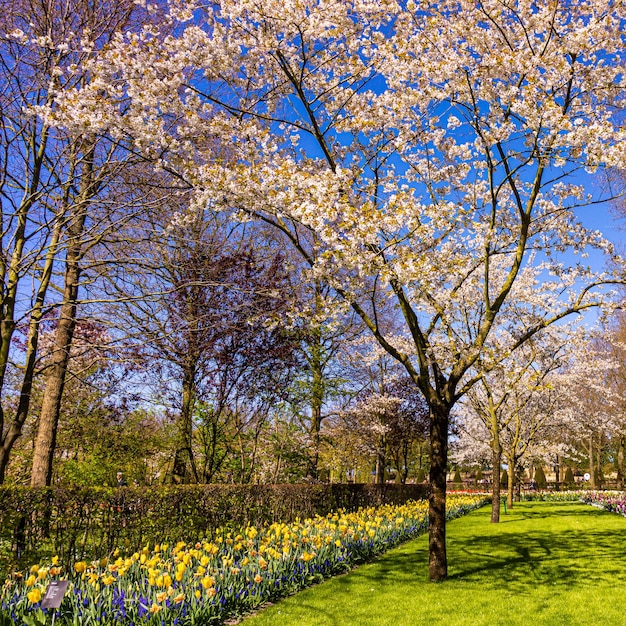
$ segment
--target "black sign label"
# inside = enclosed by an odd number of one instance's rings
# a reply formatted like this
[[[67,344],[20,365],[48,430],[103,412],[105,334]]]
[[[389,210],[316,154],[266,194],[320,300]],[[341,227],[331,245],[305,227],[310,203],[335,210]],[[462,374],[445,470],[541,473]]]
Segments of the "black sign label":
[[[65,580],[58,581],[51,581],[47,589],[41,605],[42,608],[46,608],[59,609],[67,588],[69,581]]]

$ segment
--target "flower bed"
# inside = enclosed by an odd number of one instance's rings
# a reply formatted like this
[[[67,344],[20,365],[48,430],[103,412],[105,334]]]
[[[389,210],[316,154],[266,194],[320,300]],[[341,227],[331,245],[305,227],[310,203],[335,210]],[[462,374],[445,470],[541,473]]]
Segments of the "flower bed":
[[[109,557],[89,562],[81,561],[74,564],[72,571],[64,572],[55,559],[48,563],[33,565],[28,572],[16,573],[5,582],[0,593],[1,611],[10,623],[45,624],[50,611],[41,608],[42,595],[51,580],[68,579],[70,584],[54,622],[59,626],[101,624],[157,624],[172,625],[221,623],[225,618],[246,612],[269,600],[280,597],[349,568],[423,532],[427,526],[427,501],[417,501],[401,505],[386,505],[350,513],[337,513],[287,524],[277,523],[261,528],[249,526],[238,533],[217,530],[211,537],[192,545],[181,542],[174,545],[157,545],[126,555],[117,550]],[[448,519],[458,517],[487,502],[486,495],[451,495],[448,499]]]
[[[589,492],[582,490],[554,491],[542,490],[538,490],[536,491],[526,492],[521,494],[521,501],[537,501],[560,502],[580,501],[584,495]]]
[[[590,491],[581,493],[580,499],[588,504],[602,508],[610,512],[616,513],[626,517],[626,492],[622,491]]]

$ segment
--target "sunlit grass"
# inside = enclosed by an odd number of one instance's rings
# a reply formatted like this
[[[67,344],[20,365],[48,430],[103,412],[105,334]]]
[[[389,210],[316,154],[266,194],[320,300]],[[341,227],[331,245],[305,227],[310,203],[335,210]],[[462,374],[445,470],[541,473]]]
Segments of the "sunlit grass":
[[[245,620],[243,626],[277,625],[346,626],[360,625],[389,626],[432,624],[457,626],[502,625],[555,625],[626,624],[623,600],[626,581],[626,519],[581,503],[563,502],[526,502],[515,505],[497,526],[489,523],[489,506],[448,524],[449,580],[442,584],[431,584],[427,578],[427,537],[421,537],[387,553],[374,562],[284,600]]]

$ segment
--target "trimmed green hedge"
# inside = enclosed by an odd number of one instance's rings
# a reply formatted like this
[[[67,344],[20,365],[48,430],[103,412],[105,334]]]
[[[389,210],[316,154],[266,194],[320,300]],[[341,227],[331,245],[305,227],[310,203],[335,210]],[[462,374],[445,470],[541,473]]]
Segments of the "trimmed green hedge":
[[[66,567],[73,561],[98,557],[124,546],[134,550],[148,543],[180,541],[196,541],[207,536],[217,527],[237,529],[250,525],[260,526],[277,521],[289,522],[295,519],[325,515],[336,509],[356,510],[360,507],[380,505],[384,503],[401,504],[408,500],[425,498],[428,494],[428,485],[366,484],[303,484],[299,485],[226,485],[101,488],[33,488],[0,486],[0,575],[7,573],[10,568],[25,566],[56,554]]]

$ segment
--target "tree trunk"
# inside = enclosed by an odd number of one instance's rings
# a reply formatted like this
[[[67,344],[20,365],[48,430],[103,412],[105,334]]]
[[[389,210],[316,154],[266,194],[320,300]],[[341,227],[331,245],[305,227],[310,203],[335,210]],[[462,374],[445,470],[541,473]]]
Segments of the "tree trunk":
[[[604,479],[602,464],[602,456],[603,438],[601,434],[598,438],[597,451],[596,449],[597,485],[598,490],[603,488]]]
[[[195,402],[194,380],[195,376],[193,363],[189,365],[183,379],[182,400],[181,412],[177,426],[177,441],[173,464],[172,477],[173,482],[177,484],[193,482],[198,484],[198,477],[192,449],[193,423],[193,413]]]
[[[312,376],[311,399],[311,411],[310,436],[312,440],[313,450],[309,462],[308,474],[311,479],[318,479],[319,450],[320,446],[320,435],[322,419],[322,410],[324,395],[323,347],[321,337],[321,329],[317,327],[312,331],[311,346],[311,351],[309,361]]]
[[[559,491],[561,487],[560,486],[561,481],[560,470],[560,457],[557,453],[556,458],[556,463],[554,467],[555,473],[555,479],[556,483],[555,486],[555,490]]]
[[[385,477],[387,461],[385,454],[386,443],[384,437],[382,437],[379,443],[377,454],[376,465],[376,484],[385,484]]]
[[[94,195],[93,166],[93,159],[95,144],[92,143],[86,152],[84,168],[82,172],[78,200],[73,208],[67,231],[67,246],[65,266],[64,289],[55,340],[55,345],[48,372],[35,444],[31,477],[31,486],[36,487],[51,485],[53,459],[56,443],[56,436],[63,393],[76,321],[77,302],[81,270],[80,263],[83,252],[83,234],[89,201]]]
[[[447,576],[446,529],[446,486],[448,446],[449,407],[439,404],[430,407],[430,485],[429,508],[429,576],[431,581],[438,582],[445,580]]]
[[[591,434],[589,438],[589,467],[590,481],[590,485],[592,489],[596,489],[596,471],[595,462],[594,447],[593,434]]]
[[[60,234],[62,220],[57,218],[43,268],[34,306],[31,313],[26,349],[26,355],[18,406],[14,418],[5,435],[0,441],[0,485],[4,482],[6,470],[13,445],[22,433],[22,428],[28,416],[30,405],[32,386],[35,373],[40,326],[44,311],[44,301],[50,282]],[[0,437],[3,431],[0,427]]]
[[[47,378],[35,444],[31,478],[31,487],[49,486],[51,483],[53,459],[56,443],[56,437],[62,397],[65,383],[70,351],[76,322],[76,297],[78,289],[78,269],[66,272],[66,287],[55,339],[55,346]]]
[[[626,436],[621,436],[618,441],[617,460],[617,475],[618,489],[623,490],[624,488],[624,465],[626,442]]]
[[[491,523],[499,523],[500,519],[500,498],[501,486],[500,482],[501,454],[502,452],[499,440],[500,439],[495,436],[493,440],[492,451],[493,480],[492,491]]]
[[[508,478],[507,493],[507,505],[509,508],[513,508],[514,495],[515,475],[515,469],[513,465],[509,461],[509,465],[507,473]]]

